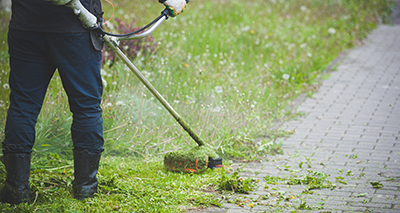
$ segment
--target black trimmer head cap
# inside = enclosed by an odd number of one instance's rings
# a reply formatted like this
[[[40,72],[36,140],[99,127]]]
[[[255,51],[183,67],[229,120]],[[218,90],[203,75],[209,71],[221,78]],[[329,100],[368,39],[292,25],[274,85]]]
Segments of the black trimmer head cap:
[[[208,164],[208,168],[212,169],[217,168],[222,168],[223,166],[222,162],[222,158],[214,158],[216,159],[210,158]]]

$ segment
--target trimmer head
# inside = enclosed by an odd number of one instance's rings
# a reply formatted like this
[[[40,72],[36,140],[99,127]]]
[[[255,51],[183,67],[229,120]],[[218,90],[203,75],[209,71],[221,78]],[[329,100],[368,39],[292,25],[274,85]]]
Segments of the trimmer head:
[[[198,146],[188,151],[178,151],[167,153],[164,158],[164,165],[166,168],[168,170],[176,172],[195,173],[200,173],[204,172],[209,168],[213,169],[222,167],[222,158],[219,158],[217,154],[213,151],[211,147],[204,145],[202,146]]]

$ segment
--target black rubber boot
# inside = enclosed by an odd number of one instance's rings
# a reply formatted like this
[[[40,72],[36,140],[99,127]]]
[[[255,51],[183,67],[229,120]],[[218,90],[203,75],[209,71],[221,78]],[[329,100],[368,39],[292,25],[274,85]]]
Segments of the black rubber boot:
[[[93,197],[97,191],[98,187],[98,182],[96,177],[99,166],[100,159],[101,153],[97,154],[93,154],[86,151],[81,152],[74,150],[73,154],[74,156],[74,174],[75,178],[73,182],[73,188],[74,198],[79,200],[83,200],[87,198]]]
[[[16,154],[12,153],[4,153],[3,158],[3,162],[5,166],[7,174],[6,175],[6,180],[4,185],[0,192],[0,202],[13,204],[17,204],[24,203],[28,202],[30,198],[30,194],[29,179],[30,174],[31,154],[20,153]]]

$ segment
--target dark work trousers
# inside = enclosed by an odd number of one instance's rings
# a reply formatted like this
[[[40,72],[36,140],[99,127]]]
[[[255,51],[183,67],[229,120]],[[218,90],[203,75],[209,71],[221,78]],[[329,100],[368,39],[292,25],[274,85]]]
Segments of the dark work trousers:
[[[68,34],[32,32],[9,29],[8,40],[11,69],[9,79],[9,83],[11,91],[10,100],[5,130],[5,139],[2,144],[4,153],[31,153],[35,138],[35,125],[42,106],[48,85],[56,69],[58,69],[63,86],[67,94],[71,112],[73,113],[73,122],[71,128],[71,133],[74,149],[78,151],[87,151],[93,153],[99,153],[103,151],[103,141],[102,110],[100,106],[103,87],[100,72],[101,52],[94,50],[91,44],[89,33],[74,33]]]

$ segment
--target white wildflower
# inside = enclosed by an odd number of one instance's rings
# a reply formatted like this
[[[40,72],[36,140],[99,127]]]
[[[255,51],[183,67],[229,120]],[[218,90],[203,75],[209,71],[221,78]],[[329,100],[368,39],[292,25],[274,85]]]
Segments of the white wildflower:
[[[10,87],[8,83],[5,83],[3,86],[4,89],[9,89]]]
[[[117,106],[126,105],[122,102],[124,101],[117,101],[116,104]]]
[[[103,87],[107,87],[107,82],[103,77],[102,79]]]
[[[304,12],[307,10],[307,7],[303,5],[303,6],[300,7],[300,10]]]
[[[337,33],[336,32],[335,28],[329,28],[328,31],[328,33],[333,35],[333,34]]]
[[[213,111],[211,112],[217,112],[217,113],[221,111],[221,108],[218,106],[217,106],[211,110]]]
[[[223,90],[222,86],[216,86],[215,88],[215,92],[218,93],[222,93],[223,91]]]
[[[112,102],[111,104],[110,102],[106,104],[105,107],[112,107]]]
[[[241,31],[246,32],[244,31],[249,31],[251,29],[250,26],[246,25],[248,26],[246,26],[242,28],[241,27]]]
[[[151,73],[146,71],[147,70],[143,70],[142,73],[146,78],[149,78],[151,75]]]
[[[284,80],[289,80],[290,76],[289,74],[283,74],[282,77]]]

